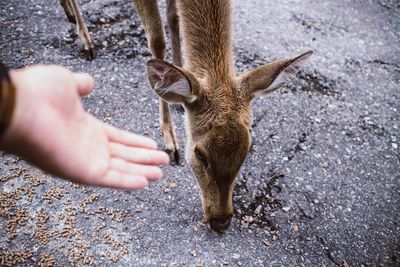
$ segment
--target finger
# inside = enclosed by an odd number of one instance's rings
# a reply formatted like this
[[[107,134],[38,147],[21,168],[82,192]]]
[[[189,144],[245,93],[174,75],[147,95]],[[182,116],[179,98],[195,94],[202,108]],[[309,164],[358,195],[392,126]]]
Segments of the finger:
[[[136,148],[130,147],[116,143],[110,143],[110,152],[112,157],[120,158],[130,162],[135,163],[151,165],[164,165],[169,163],[169,156],[165,152],[156,150],[152,150],[143,148]]]
[[[86,73],[74,73],[74,77],[77,84],[77,86],[78,92],[80,96],[85,96],[92,92],[94,88],[94,81],[92,76]]]
[[[129,146],[139,147],[151,149],[155,149],[157,148],[157,144],[151,139],[147,137],[130,133],[126,131],[120,130],[112,126],[108,125],[107,126],[107,131],[109,138],[110,141],[117,143],[120,143]]]
[[[145,177],[138,175],[130,175],[122,173],[116,170],[111,169],[107,173],[103,178],[96,181],[96,182],[98,186],[118,188],[119,189],[128,189],[132,190],[137,189],[142,189],[148,185],[148,181]]]
[[[112,159],[111,160],[111,168],[122,173],[133,175],[137,175],[145,177],[148,179],[155,180],[162,178],[163,174],[160,168],[155,166],[151,166],[132,163],[126,161],[118,158],[114,158]]]

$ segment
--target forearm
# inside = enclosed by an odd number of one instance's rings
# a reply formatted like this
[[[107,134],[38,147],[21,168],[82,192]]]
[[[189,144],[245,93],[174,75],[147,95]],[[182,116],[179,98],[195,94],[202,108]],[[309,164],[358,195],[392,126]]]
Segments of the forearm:
[[[15,88],[12,83],[7,67],[0,61],[0,141],[3,136],[5,132],[10,126],[15,106],[16,96],[16,92]]]

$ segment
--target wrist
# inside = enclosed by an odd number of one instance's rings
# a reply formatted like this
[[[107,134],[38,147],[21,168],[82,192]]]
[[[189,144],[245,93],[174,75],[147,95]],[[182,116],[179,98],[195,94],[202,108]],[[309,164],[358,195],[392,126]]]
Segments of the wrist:
[[[0,142],[1,142],[6,132],[9,128],[12,120],[15,107],[16,90],[14,85],[12,82],[9,71],[5,65],[0,62]]]
[[[7,74],[8,78],[6,83],[3,82],[2,93],[6,92],[9,93],[8,97],[3,99],[5,113],[0,112],[0,116],[3,117],[2,122],[4,126],[4,129],[0,136],[0,149],[4,150],[10,153],[18,154],[20,149],[21,149],[25,140],[20,136],[24,135],[23,125],[27,123],[27,119],[24,119],[24,114],[28,114],[26,103],[20,103],[25,101],[21,91],[22,91],[21,85],[18,81],[24,77],[18,77],[18,75],[22,75],[23,70],[9,70]]]

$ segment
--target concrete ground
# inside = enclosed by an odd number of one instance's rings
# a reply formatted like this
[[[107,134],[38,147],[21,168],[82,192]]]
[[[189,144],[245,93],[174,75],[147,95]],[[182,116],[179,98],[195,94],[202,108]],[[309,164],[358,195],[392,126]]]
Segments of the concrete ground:
[[[310,49],[316,50],[307,67],[291,82],[279,91],[254,101],[253,148],[242,168],[234,194],[235,216],[229,230],[223,235],[214,234],[202,221],[202,210],[195,180],[186,163],[164,167],[165,178],[142,191],[131,192],[80,186],[54,178],[27,164],[18,158],[2,153],[0,157],[0,265],[111,266],[400,266],[400,171],[399,160],[400,120],[400,4],[398,0],[329,1],[300,0],[260,1],[235,1],[234,30],[237,71],[243,71],[273,60],[294,56]],[[81,45],[57,1],[16,1],[0,1],[0,59],[10,67],[16,68],[38,63],[67,65],[71,70],[88,72],[96,78],[96,92],[83,100],[86,110],[98,118],[121,128],[150,136],[161,144],[158,126],[158,108],[156,96],[148,89],[143,65],[150,57],[140,22],[129,0],[80,0],[82,11],[96,46],[97,58],[91,62],[84,59]],[[182,150],[184,146],[183,111],[174,107],[174,115]],[[163,13],[166,7],[160,3]]]

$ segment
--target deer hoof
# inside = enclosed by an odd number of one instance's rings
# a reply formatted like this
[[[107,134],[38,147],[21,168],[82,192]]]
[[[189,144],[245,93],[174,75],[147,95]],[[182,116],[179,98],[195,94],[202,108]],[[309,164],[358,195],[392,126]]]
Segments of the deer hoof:
[[[169,148],[165,148],[164,151],[169,155],[170,159],[171,165],[179,165],[180,163],[180,159],[179,150],[174,148],[173,149]]]
[[[170,124],[166,124],[168,125],[163,125],[161,126],[163,138],[164,140],[164,150],[170,157],[170,161],[172,165],[179,165],[180,158],[179,151],[179,146],[173,126]]]
[[[210,221],[210,225],[211,229],[217,233],[221,234],[222,233],[230,226],[231,222],[231,217],[230,217],[226,219],[221,221],[222,220],[214,219]]]
[[[93,48],[86,49],[85,47],[85,56],[88,61],[93,61],[91,60],[95,59],[96,55],[95,49]]]

